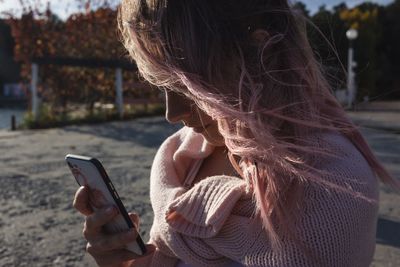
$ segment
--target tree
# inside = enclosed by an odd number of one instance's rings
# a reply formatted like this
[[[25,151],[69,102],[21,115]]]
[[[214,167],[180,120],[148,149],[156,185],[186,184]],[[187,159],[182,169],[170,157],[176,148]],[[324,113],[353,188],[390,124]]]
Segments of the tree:
[[[296,2],[293,4],[293,8],[301,12],[303,16],[305,16],[307,18],[311,17],[309,15],[309,11],[304,3],[300,2]]]
[[[127,54],[117,35],[117,11],[108,7],[111,1],[101,1],[104,6],[94,10],[89,7],[95,1],[79,1],[86,4],[86,12],[72,15],[64,22],[55,16],[48,6],[45,12],[39,13],[29,6],[21,18],[12,17],[8,21],[12,28],[12,32],[15,42],[15,59],[22,64],[21,75],[25,82],[29,82],[31,78],[30,67],[33,58],[42,57],[61,57],[84,58],[115,59],[121,59]],[[40,68],[40,92],[43,98],[50,104],[54,112],[66,112],[67,102],[85,103],[90,111],[96,101],[109,102],[114,102],[115,92],[115,75],[114,70],[106,69],[95,69],[64,67],[47,65]],[[124,74],[126,84],[137,84],[138,80],[137,72],[129,75]]]
[[[313,48],[321,63],[325,66],[328,77],[333,88],[345,87],[345,69],[347,62],[348,41],[346,37],[346,31],[350,28],[354,28],[358,30],[359,34],[358,38],[354,41],[355,58],[358,65],[356,69],[358,90],[357,100],[360,100],[367,95],[372,99],[382,99],[386,97],[400,97],[399,87],[400,87],[399,75],[400,57],[399,52],[400,42],[399,38],[400,26],[400,4],[400,0],[397,0],[386,7],[371,3],[364,3],[350,9],[343,3],[336,6],[331,10],[327,10],[325,6],[321,6],[318,12],[311,17],[312,22],[318,27],[318,30],[309,31],[310,40]],[[336,50],[338,57],[334,54]],[[328,45],[332,44],[333,48]]]
[[[347,56],[346,52],[347,42],[345,35],[345,28],[344,24],[340,19],[337,12],[328,11],[324,5],[319,8],[319,10],[310,18],[314,26],[309,32],[309,38],[315,54],[324,68],[326,77],[327,77],[330,84],[334,90],[341,89],[345,86],[345,78],[344,63]],[[346,8],[345,4],[340,4],[333,9],[336,10]]]
[[[379,89],[379,93],[378,96],[382,98],[388,98],[392,99],[395,98],[399,99],[400,97],[400,43],[400,0],[396,0],[391,4],[379,10],[378,21],[381,26],[382,34],[377,46],[378,60],[378,78],[377,85]]]

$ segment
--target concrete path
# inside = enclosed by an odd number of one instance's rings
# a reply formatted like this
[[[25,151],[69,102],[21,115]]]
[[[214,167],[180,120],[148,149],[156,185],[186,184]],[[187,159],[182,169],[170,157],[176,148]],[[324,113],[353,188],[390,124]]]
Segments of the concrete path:
[[[360,104],[356,107],[356,111],[349,111],[347,112],[350,117],[361,129],[368,142],[381,161],[396,179],[400,180],[400,101],[394,101],[392,102],[376,102]],[[378,267],[383,266],[400,266],[400,192],[395,192],[382,184],[380,194],[380,207],[377,234],[377,244],[374,259],[372,266]]]
[[[355,123],[361,126],[366,127],[385,130],[391,131],[396,133],[400,133],[400,101],[382,102],[384,101],[375,101],[377,102],[362,103],[358,104],[353,110],[347,112],[350,117],[352,118]]]

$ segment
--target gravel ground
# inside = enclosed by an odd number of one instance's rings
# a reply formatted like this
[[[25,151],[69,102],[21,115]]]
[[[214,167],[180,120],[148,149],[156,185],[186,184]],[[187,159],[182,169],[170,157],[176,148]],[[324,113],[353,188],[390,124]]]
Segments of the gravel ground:
[[[72,199],[77,186],[64,161],[64,156],[69,153],[87,155],[99,158],[108,172],[127,209],[138,213],[141,217],[141,233],[146,241],[152,218],[152,212],[149,201],[149,173],[153,157],[158,147],[164,139],[179,128],[179,126],[169,126],[160,116],[127,122],[115,122],[91,126],[73,126],[57,129],[14,132],[0,131],[0,262],[0,266],[93,266],[93,261],[84,251],[85,243],[81,235],[83,218],[72,207]],[[400,201],[400,194],[382,186],[381,191],[380,214],[378,223],[377,244],[373,266],[400,266],[400,210],[397,205]],[[400,135],[384,131],[364,129],[364,134],[375,151],[395,177],[400,178]]]

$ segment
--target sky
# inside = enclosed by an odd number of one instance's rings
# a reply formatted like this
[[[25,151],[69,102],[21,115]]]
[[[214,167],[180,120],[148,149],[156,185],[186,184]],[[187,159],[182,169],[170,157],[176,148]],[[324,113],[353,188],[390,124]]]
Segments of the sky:
[[[27,0],[27,2],[32,3],[38,3],[43,10],[45,10],[47,6],[47,3],[49,3],[52,11],[56,13],[61,19],[66,19],[71,14],[84,11],[81,6],[79,7],[76,0]],[[18,0],[0,0],[0,17],[2,12],[7,12],[12,11],[16,14],[21,14],[22,8]]]
[[[41,4],[45,9],[47,1],[49,2],[52,10],[62,19],[66,19],[69,15],[78,11],[81,11],[74,0],[31,0],[31,2],[37,2]],[[341,0],[301,0],[301,2],[305,3],[308,9],[312,14],[316,12],[321,5],[325,5],[329,9],[338,4],[342,2],[346,3],[348,7],[352,7],[358,4],[367,1],[365,0],[349,0],[345,1]],[[13,11],[17,14],[21,12],[22,9],[20,5],[18,0],[0,0],[0,13],[9,11]],[[369,0],[370,2],[374,2],[383,5],[390,4],[394,0]]]
[[[364,2],[372,2],[377,3],[381,5],[385,5],[389,4],[393,2],[393,0],[374,0],[370,1],[364,0],[346,0],[348,1],[342,0],[300,0],[301,3],[302,1],[305,5],[306,3],[307,8],[310,12],[312,14],[318,11],[319,7],[323,5],[326,5],[327,9],[330,9],[338,4],[342,2],[345,2],[348,7],[352,7]]]

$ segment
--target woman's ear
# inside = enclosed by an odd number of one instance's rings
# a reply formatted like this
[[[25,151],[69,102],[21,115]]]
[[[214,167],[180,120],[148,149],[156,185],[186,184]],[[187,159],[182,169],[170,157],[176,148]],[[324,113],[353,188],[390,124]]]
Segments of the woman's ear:
[[[259,44],[265,42],[268,38],[269,40],[270,36],[268,32],[266,30],[262,29],[257,29],[253,31],[252,31],[250,35],[252,40],[256,43]]]

